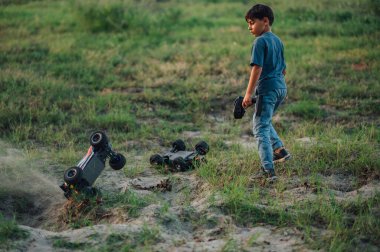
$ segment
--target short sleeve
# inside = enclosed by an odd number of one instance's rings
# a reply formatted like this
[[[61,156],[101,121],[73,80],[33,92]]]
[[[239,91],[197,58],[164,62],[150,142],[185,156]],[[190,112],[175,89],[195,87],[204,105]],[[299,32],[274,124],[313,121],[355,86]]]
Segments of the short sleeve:
[[[284,54],[284,47],[283,43],[281,43],[282,49],[281,54],[282,52],[282,56],[284,67],[284,71],[286,68],[286,64]]]
[[[250,65],[252,66],[257,65],[261,67],[263,67],[264,61],[265,48],[265,44],[264,40],[258,38],[258,39],[255,40],[252,48],[252,52]]]

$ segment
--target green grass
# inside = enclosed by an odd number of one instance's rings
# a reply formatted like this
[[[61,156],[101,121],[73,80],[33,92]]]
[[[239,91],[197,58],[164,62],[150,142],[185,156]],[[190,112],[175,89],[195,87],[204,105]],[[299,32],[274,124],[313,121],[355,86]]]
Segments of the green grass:
[[[379,193],[365,201],[359,197],[356,202],[342,204],[335,201],[334,197],[327,195],[321,195],[315,202],[305,202],[296,207],[299,212],[293,217],[293,221],[302,229],[307,230],[311,225],[335,231],[331,236],[323,237],[318,237],[314,234],[309,234],[307,238],[314,242],[314,249],[320,249],[326,246],[325,242],[329,244],[326,248],[332,251],[345,251],[360,247],[365,248],[366,246],[368,250],[373,250],[375,246],[379,246],[378,238],[380,234],[379,231],[380,223],[378,219]]]
[[[357,179],[356,188],[365,183],[371,177],[380,177],[379,162],[376,158],[378,151],[372,147],[377,146],[379,138],[378,131],[372,126],[363,126],[349,132],[343,127],[320,125],[311,123],[296,127],[293,132],[289,132],[285,140],[287,148],[292,150],[293,159],[285,165],[276,166],[277,173],[281,180],[274,185],[263,184],[261,179],[253,182],[249,178],[260,170],[260,164],[257,156],[248,150],[233,146],[228,149],[229,155],[225,155],[225,151],[213,152],[214,156],[208,158],[208,163],[201,166],[197,172],[204,179],[214,186],[216,192],[222,193],[223,204],[214,205],[234,219],[237,224],[250,227],[260,223],[264,223],[280,227],[293,226],[299,227],[309,239],[305,240],[314,248],[343,251],[359,246],[363,246],[370,249],[377,245],[378,231],[370,232],[363,228],[367,224],[372,231],[380,228],[376,215],[379,207],[378,195],[368,199],[350,203],[336,203],[334,195],[330,193],[331,188],[324,180],[324,176],[336,175],[353,176]],[[293,176],[299,178],[312,188],[317,196],[315,200],[310,199],[305,202],[292,203],[290,208],[282,205],[287,202],[283,192],[292,185]],[[320,228],[334,232],[331,236],[321,236],[313,227]],[[294,140],[306,136],[312,137],[311,143],[304,143]],[[358,218],[353,221],[354,215]],[[355,214],[351,209],[356,209]],[[352,230],[352,226],[358,227]]]
[[[70,242],[62,238],[58,237],[54,237],[52,238],[53,242],[53,247],[56,248],[63,248],[71,250],[78,250],[86,248],[89,245],[85,243],[80,243]]]
[[[1,213],[0,216],[0,249],[5,249],[5,250],[13,248],[12,244],[14,241],[21,240],[25,239],[29,237],[29,233],[25,230],[20,228],[17,224],[15,218],[11,219],[6,219]]]
[[[156,1],[61,1],[4,1],[0,2],[0,137],[34,154],[44,147],[51,161],[64,166],[77,162],[88,146],[88,138],[92,131],[100,129],[106,130],[115,149],[126,154],[128,160],[135,155],[144,155],[147,164],[153,146],[167,147],[174,139],[183,138],[183,131],[201,131],[211,148],[207,164],[203,164],[196,172],[199,177],[210,184],[214,192],[222,195],[223,205],[219,206],[224,213],[231,215],[237,224],[247,226],[265,223],[280,226],[295,226],[302,230],[310,247],[333,251],[353,250],[358,247],[368,250],[378,245],[378,196],[350,205],[336,203],[327,193],[330,189],[323,180],[323,176],[336,175],[353,176],[358,186],[379,179],[379,156],[380,75],[379,52],[380,4],[377,0],[264,1],[273,7],[275,14],[273,30],[284,42],[287,70],[288,100],[281,109],[275,126],[294,158],[289,164],[276,167],[282,180],[273,186],[252,182],[249,178],[260,166],[258,155],[240,145],[227,143],[251,131],[250,113],[240,122],[233,121],[231,111],[233,98],[244,93],[248,81],[250,49],[253,38],[249,35],[244,16],[252,3],[247,1],[199,0],[190,3],[180,0]],[[279,206],[283,203],[282,194],[290,185],[294,176],[309,184],[320,193],[316,200],[292,206],[288,212]],[[140,210],[153,201],[129,193],[108,195],[104,208],[121,207],[133,218],[137,217]],[[75,228],[97,223],[93,205],[82,217],[71,221]],[[129,176],[137,176],[146,166],[132,161],[124,171]],[[140,234],[142,238],[133,249],[154,244],[156,235]],[[318,236],[314,230],[318,227],[331,231],[331,236]],[[228,251],[236,247],[235,240],[230,239],[223,250]],[[121,240],[118,249],[128,246],[122,241],[131,237],[108,237]],[[164,204],[160,214],[164,220],[169,213]],[[313,140],[304,144],[297,139],[307,137]],[[71,246],[62,241],[55,246]],[[191,205],[189,196],[186,205]],[[189,222],[199,223],[190,218]]]
[[[163,240],[162,239],[159,233],[159,229],[153,225],[153,227],[145,223],[141,226],[141,229],[135,232],[131,232],[127,234],[119,233],[111,233],[106,239],[104,245],[101,246],[95,249],[89,251],[152,251],[154,245]]]
[[[125,193],[113,193],[105,195],[104,196],[105,207],[109,209],[116,207],[121,207],[127,211],[128,215],[128,216],[134,218],[139,216],[140,214],[141,209],[153,202],[155,200],[151,197],[145,196],[146,197],[141,197],[130,191],[126,191]]]
[[[103,222],[103,215],[114,215],[110,211],[114,209],[119,209],[123,212],[127,213],[125,220],[139,217],[141,210],[155,200],[153,197],[141,197],[130,191],[127,191],[123,193],[110,193],[104,192],[101,196],[102,201],[99,202],[97,197],[87,197],[83,195],[73,195],[73,199],[61,214],[60,220],[65,225],[71,228],[76,229],[88,226],[92,226]]]
[[[289,105],[286,109],[287,114],[296,116],[301,118],[308,119],[315,119],[319,120],[326,116],[326,112],[318,106],[318,104],[313,102],[307,101],[302,101],[294,103],[293,103]]]

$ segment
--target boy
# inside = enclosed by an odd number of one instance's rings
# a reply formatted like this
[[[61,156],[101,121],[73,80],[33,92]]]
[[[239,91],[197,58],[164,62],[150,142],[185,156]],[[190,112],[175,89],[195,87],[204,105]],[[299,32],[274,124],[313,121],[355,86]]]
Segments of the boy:
[[[245,17],[250,31],[256,38],[253,43],[251,60],[250,64],[252,68],[248,85],[242,105],[245,109],[253,104],[251,98],[255,89],[255,95],[260,96],[259,102],[256,103],[256,109],[253,118],[253,133],[258,143],[258,149],[261,162],[261,167],[264,173],[271,180],[277,179],[274,169],[274,163],[286,161],[290,158],[290,154],[286,150],[283,144],[272,125],[272,116],[287,95],[287,89],[285,81],[286,67],[284,56],[284,48],[281,40],[270,31],[274,20],[273,10],[266,5],[258,4],[252,7],[247,13]]]

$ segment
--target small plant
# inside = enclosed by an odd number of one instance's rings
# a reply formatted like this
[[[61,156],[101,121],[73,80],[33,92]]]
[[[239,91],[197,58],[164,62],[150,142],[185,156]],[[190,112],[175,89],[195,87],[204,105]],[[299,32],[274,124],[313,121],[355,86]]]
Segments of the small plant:
[[[83,249],[88,245],[85,243],[78,243],[67,241],[66,239],[59,237],[54,237],[51,239],[55,240],[53,242],[53,247],[56,248],[63,248],[71,250],[79,250]]]
[[[128,217],[135,218],[139,216],[140,212],[141,209],[148,205],[152,200],[151,198],[147,197],[140,197],[136,194],[131,191],[127,191],[123,193],[113,193],[105,194],[103,198],[104,206],[106,209],[118,207],[121,207],[127,210],[128,216]]]
[[[12,247],[11,242],[15,240],[25,239],[29,237],[29,233],[25,230],[21,229],[17,224],[15,218],[10,219],[6,219],[0,212],[0,249],[2,248],[6,249]]]
[[[157,227],[153,227],[149,226],[145,223],[142,227],[140,231],[135,234],[135,240],[138,245],[143,246],[150,246],[155,244],[161,240],[159,233],[159,229]]]
[[[241,247],[240,249],[239,246],[236,240],[232,239],[229,239],[225,244],[222,249],[221,251],[224,252],[234,252],[241,251]]]

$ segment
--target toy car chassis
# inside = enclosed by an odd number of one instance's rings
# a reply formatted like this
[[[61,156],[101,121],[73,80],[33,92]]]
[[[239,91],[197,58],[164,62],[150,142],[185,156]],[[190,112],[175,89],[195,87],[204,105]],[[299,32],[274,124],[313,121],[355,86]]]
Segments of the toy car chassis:
[[[122,154],[114,152],[111,147],[106,134],[101,131],[95,131],[90,137],[90,146],[86,154],[79,162],[76,166],[67,169],[64,173],[64,183],[59,187],[64,191],[64,195],[68,200],[72,195],[74,193],[83,193],[86,195],[92,195],[97,194],[96,188],[91,187],[99,176],[105,167],[106,158],[110,158],[109,163],[110,167],[115,170],[118,170],[124,167],[126,160]]]
[[[204,161],[205,161],[205,155],[209,152],[209,146],[205,141],[201,141],[195,145],[195,150],[191,151],[186,151],[186,147],[184,142],[179,139],[172,143],[172,149],[165,153],[161,154],[155,154],[150,157],[150,165],[167,166],[169,170],[174,172],[181,171],[185,171],[193,168],[197,165]]]

